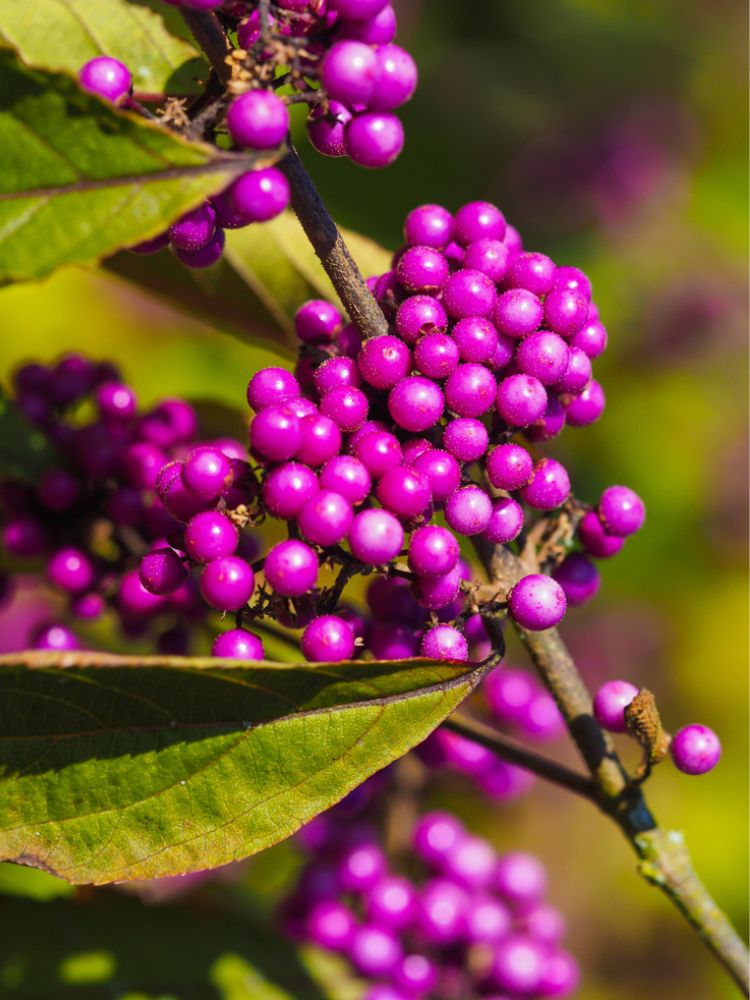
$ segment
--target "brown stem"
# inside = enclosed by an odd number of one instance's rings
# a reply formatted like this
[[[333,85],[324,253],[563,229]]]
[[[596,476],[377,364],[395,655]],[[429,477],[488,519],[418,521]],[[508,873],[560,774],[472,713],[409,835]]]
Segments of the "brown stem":
[[[365,336],[377,336],[388,332],[388,323],[382,311],[369,291],[361,274],[309,174],[293,147],[288,154],[279,164],[290,182],[292,206],[303,228],[349,315]]]
[[[187,9],[182,7],[180,12],[186,24],[208,59],[219,78],[225,83],[231,74],[226,59],[232,50],[231,46],[224,30],[217,16],[213,13]]]
[[[454,712],[443,726],[491,750],[499,757],[534,773],[545,779],[568,789],[591,800],[597,801],[597,795],[592,781],[581,774],[527,748],[490,727],[460,712]]]

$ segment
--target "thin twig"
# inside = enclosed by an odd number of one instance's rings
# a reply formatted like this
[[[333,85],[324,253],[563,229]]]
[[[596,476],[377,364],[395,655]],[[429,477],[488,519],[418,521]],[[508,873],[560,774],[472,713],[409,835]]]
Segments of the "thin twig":
[[[490,727],[460,712],[454,712],[443,725],[447,728],[487,748],[503,759],[532,772],[547,780],[564,787],[590,800],[596,801],[597,797],[593,782],[587,777],[548,758],[534,752]]]

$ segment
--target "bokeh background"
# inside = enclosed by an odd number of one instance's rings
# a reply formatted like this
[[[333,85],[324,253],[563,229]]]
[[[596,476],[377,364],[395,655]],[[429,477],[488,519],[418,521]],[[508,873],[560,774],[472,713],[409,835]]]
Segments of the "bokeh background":
[[[597,368],[609,402],[601,423],[586,430],[570,430],[554,445],[572,471],[577,494],[592,500],[607,483],[626,482],[646,498],[647,528],[603,569],[604,587],[594,606],[570,614],[562,627],[590,684],[618,676],[654,689],[668,729],[699,720],[720,732],[725,756],[710,777],[687,778],[665,764],[649,781],[648,796],[662,824],[685,832],[697,869],[743,933],[747,934],[747,543],[746,298],[747,236],[746,9],[727,0],[581,0],[478,2],[396,0],[402,41],[420,65],[421,87],[404,112],[407,148],[394,168],[367,176],[354,165],[308,156],[309,165],[337,221],[395,249],[405,212],[426,200],[455,207],[478,197],[496,201],[524,235],[525,245],[588,271],[611,340]],[[734,997],[735,991],[661,895],[634,876],[634,858],[616,830],[586,804],[554,788],[539,786],[519,802],[491,808],[457,785],[447,798],[474,828],[504,848],[523,847],[539,853],[551,870],[552,898],[570,918],[569,944],[584,966],[581,1000],[628,1000],[643,995],[668,1000]],[[76,349],[118,361],[144,402],[175,394],[241,405],[248,376],[271,358],[100,271],[67,270],[42,283],[0,291],[0,369],[4,384],[16,363]],[[265,996],[260,986],[242,993],[243,921],[251,907],[269,907],[297,863],[291,846],[283,845],[250,862],[239,883],[209,892],[231,894],[234,908],[200,949],[195,926],[147,907],[136,921],[160,936],[162,973],[174,962],[174,984],[153,996]],[[60,996],[120,996],[113,986],[97,986],[115,951],[120,962],[143,960],[144,951],[101,940],[92,954],[77,966],[60,951]],[[0,865],[0,891],[13,898],[19,927],[35,927],[28,900],[73,893],[48,875]],[[17,996],[20,979],[6,964],[0,996]],[[561,759],[575,759],[564,743],[554,750]],[[186,914],[206,905],[186,897]],[[204,974],[217,992],[201,992]]]

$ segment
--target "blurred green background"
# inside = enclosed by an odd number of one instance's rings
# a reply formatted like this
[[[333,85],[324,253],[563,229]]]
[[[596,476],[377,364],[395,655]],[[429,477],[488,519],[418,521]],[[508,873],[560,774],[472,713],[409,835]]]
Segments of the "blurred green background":
[[[301,137],[301,150],[337,221],[396,248],[403,216],[413,205],[434,200],[453,208],[476,197],[495,200],[524,235],[525,245],[587,270],[610,337],[610,348],[596,367],[609,399],[605,417],[594,428],[566,432],[554,448],[572,468],[576,493],[590,500],[608,483],[626,482],[646,498],[647,528],[604,571],[603,591],[593,607],[569,614],[563,629],[590,683],[621,676],[654,689],[668,729],[699,720],[720,732],[725,755],[711,776],[689,779],[665,764],[649,782],[649,800],[663,825],[685,831],[698,870],[743,933],[747,934],[747,461],[745,324],[747,227],[746,10],[725,0],[649,3],[638,0],[560,0],[551,4],[399,0],[400,42],[415,54],[422,75],[419,90],[403,114],[408,144],[396,166],[375,174],[312,154]],[[521,801],[491,810],[467,791],[452,800],[469,822],[501,846],[537,851],[551,869],[552,897],[570,919],[569,947],[583,962],[582,1000],[628,1000],[641,994],[666,1000],[734,997],[735,991],[665,900],[634,875],[634,858],[614,828],[585,804],[553,788],[539,786]],[[119,362],[144,402],[175,394],[241,405],[248,376],[272,356],[203,325],[102,272],[68,270],[38,285],[8,288],[0,293],[0,361],[4,382],[17,362],[77,349]],[[171,937],[166,913],[155,922],[154,933],[164,932],[162,963],[183,962],[193,934],[206,945],[196,953],[226,996],[265,996],[258,983],[249,994],[240,991],[242,945],[243,885],[271,900],[294,862],[292,848],[285,844],[250,863],[240,888],[211,891],[172,918],[189,922]],[[50,908],[48,926],[24,896],[68,891],[47,876],[2,866],[0,888],[17,899],[2,906],[7,919],[53,940],[60,929]],[[71,996],[121,996],[112,985],[96,985],[113,960],[105,940],[85,959]],[[224,890],[232,897],[226,932],[213,951],[198,920]],[[153,996],[202,996],[199,971],[156,989]],[[0,996],[47,996],[51,993],[19,993],[20,977],[6,963]],[[575,759],[565,745],[558,756]]]

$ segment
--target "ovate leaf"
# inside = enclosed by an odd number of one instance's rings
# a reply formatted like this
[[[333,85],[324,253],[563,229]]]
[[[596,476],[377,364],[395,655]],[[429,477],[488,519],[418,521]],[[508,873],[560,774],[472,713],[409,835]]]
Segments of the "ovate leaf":
[[[123,657],[97,653],[62,654],[32,653],[0,656],[0,858],[43,868],[76,883],[98,883],[175,874],[212,867],[251,855],[281,840],[426,737],[469,694],[483,668],[427,660],[306,665],[242,664],[235,661]]]
[[[228,154],[198,143],[191,143],[132,114],[122,112],[80,89],[72,78],[23,68],[10,52],[0,52],[0,283],[42,277],[64,263],[93,261],[119,248],[156,235],[177,217],[223,187],[259,159],[250,154]]]
[[[223,259],[207,273],[185,269],[167,251],[145,259],[127,253],[119,254],[107,263],[110,270],[223,331],[249,342],[264,341],[274,343],[282,353],[291,353],[297,346],[293,323],[295,313],[306,299],[322,297],[337,302],[338,298],[299,222],[293,212],[285,212],[271,222],[228,232]],[[352,231],[342,230],[342,234],[364,275],[380,274],[389,268],[390,253],[372,241]]]
[[[197,79],[206,76],[207,66],[195,48],[182,38],[177,38],[167,29],[163,16],[131,0],[36,0],[32,3],[10,1],[0,4],[0,43],[13,47],[27,65],[76,74],[83,64],[99,55],[112,56],[127,65],[133,76],[134,89],[145,94],[190,94],[197,90]]]

